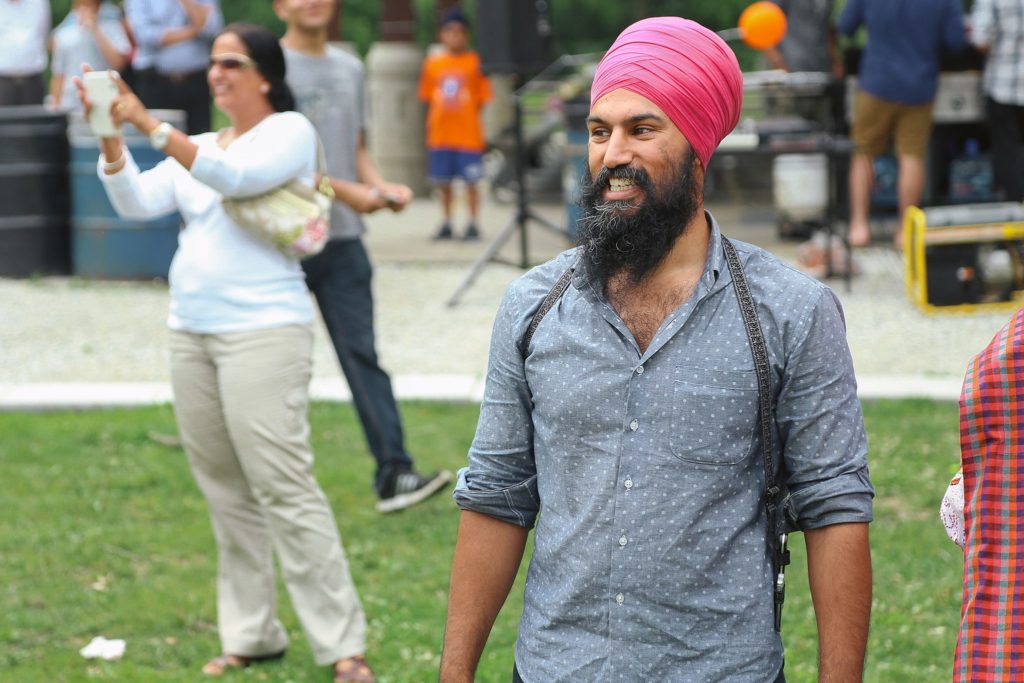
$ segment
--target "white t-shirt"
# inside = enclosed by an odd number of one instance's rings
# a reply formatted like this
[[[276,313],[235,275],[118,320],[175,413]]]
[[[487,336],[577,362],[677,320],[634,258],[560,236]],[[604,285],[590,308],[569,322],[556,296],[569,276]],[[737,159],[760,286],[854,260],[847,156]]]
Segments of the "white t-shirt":
[[[212,334],[247,331],[293,324],[312,324],[314,313],[301,266],[235,224],[222,208],[221,198],[254,196],[297,178],[313,184],[316,167],[316,134],[310,121],[296,111],[272,114],[237,139],[225,150],[218,146],[215,132],[190,137],[200,147],[190,172],[170,157],[142,174],[130,157],[124,169],[113,175],[103,174],[101,154],[97,172],[117,213],[126,218],[153,219],[179,211],[185,222],[169,272],[171,303],[168,325],[171,329]]]
[[[49,3],[44,0],[0,0],[0,71],[0,76],[23,76],[41,73],[46,69],[48,56],[46,43],[51,24]]]

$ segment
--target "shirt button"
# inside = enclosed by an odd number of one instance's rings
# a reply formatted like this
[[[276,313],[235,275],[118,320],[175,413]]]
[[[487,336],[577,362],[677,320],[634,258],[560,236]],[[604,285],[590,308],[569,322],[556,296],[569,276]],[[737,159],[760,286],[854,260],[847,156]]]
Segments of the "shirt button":
[[[633,483],[631,479],[627,478],[624,483],[624,485],[626,489],[630,489],[633,487]]]
[[[615,596],[615,601],[620,605],[624,603],[624,595],[620,593]]]
[[[633,419],[630,423],[629,426],[630,430],[636,432],[639,426],[639,423],[637,419]]]
[[[642,366],[637,367],[636,372],[638,375],[642,375],[644,372],[644,366],[640,365]]]
[[[619,540],[619,546],[623,546],[627,545],[627,539],[625,536],[621,536]]]

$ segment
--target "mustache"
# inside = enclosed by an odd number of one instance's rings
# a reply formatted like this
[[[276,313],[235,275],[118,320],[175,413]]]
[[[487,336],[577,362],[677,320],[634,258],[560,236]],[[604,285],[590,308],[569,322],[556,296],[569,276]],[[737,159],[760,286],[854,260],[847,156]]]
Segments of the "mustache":
[[[645,190],[649,189],[653,186],[653,182],[647,172],[641,168],[629,166],[623,166],[612,168],[602,166],[597,176],[593,178],[592,183],[600,187],[608,185],[610,179],[630,180],[638,184]]]
[[[633,201],[626,200],[606,201],[601,197],[603,189],[608,187],[612,178],[631,181],[640,187],[646,197],[651,197],[654,192],[654,184],[648,173],[644,169],[628,166],[623,166],[612,168],[603,166],[596,176],[591,176],[589,169],[585,171],[580,184],[582,189],[580,205],[588,205],[599,214],[607,214],[619,210],[636,208],[640,205]]]

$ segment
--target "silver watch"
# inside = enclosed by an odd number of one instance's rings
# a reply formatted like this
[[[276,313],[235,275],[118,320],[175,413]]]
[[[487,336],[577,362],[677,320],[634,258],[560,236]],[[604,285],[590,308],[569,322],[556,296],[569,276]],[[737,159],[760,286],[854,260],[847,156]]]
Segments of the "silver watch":
[[[167,145],[169,141],[171,132],[173,128],[169,122],[161,122],[149,135],[149,140],[152,147],[158,150],[163,150]]]

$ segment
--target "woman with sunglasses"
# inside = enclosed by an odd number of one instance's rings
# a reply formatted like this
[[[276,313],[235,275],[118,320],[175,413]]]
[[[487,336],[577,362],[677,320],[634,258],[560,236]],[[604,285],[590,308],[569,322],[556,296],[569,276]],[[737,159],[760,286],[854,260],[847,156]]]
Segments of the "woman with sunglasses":
[[[219,553],[218,624],[223,654],[206,663],[202,672],[213,675],[283,656],[289,638],[276,615],[274,551],[297,614],[319,665],[333,664],[334,681],[370,683],[375,679],[365,660],[365,618],[351,578],[331,509],[312,473],[313,455],[309,443],[308,402],[314,313],[300,265],[259,240],[231,220],[222,208],[221,198],[257,195],[297,178],[314,185],[318,141],[312,124],[294,109],[294,100],[285,82],[285,62],[277,38],[267,30],[250,24],[231,24],[213,42],[208,79],[215,104],[230,118],[229,129],[190,137],[155,119],[122,80],[109,112],[116,124],[131,123],[170,158],[141,174],[121,136],[102,138],[98,173],[118,214],[139,220],[179,211],[185,223],[169,273],[171,374],[178,427],[193,474],[208,503]],[[92,107],[80,82],[79,95],[87,111]]]

